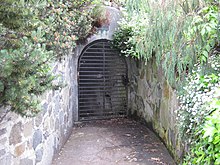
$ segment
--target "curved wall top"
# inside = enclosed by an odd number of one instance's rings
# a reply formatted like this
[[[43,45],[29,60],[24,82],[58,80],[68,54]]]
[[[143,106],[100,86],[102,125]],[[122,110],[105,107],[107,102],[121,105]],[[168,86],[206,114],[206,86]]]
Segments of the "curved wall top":
[[[107,22],[102,24],[101,27],[97,28],[95,33],[91,35],[91,36],[87,38],[86,42],[82,44],[79,44],[76,49],[75,55],[78,56],[82,53],[82,51],[86,45],[87,46],[90,43],[97,40],[104,39],[108,40],[112,40],[114,32],[117,30],[118,26],[118,21],[120,20],[121,16],[121,12],[117,9],[113,7],[107,6],[105,6],[105,11]]]
[[[118,21],[119,21],[121,17],[120,16],[120,11],[117,9],[112,7],[106,6],[105,8],[106,12],[105,15],[106,13],[106,18],[108,23],[104,24],[99,28],[97,28],[97,33],[93,35],[89,38],[88,39],[89,42],[91,42],[98,39],[106,39],[111,40],[114,33],[117,30],[118,26]]]
[[[78,109],[78,70],[77,68],[78,64],[78,60],[84,49],[91,43],[98,40],[112,40],[114,32],[117,30],[118,26],[118,21],[120,20],[121,16],[121,12],[117,9],[113,7],[106,6],[105,8],[106,14],[107,23],[103,23],[97,30],[94,34],[87,38],[87,39],[84,43],[80,44],[78,44],[75,50],[72,55],[73,55],[73,59],[72,63],[73,67],[71,71],[71,75],[69,75],[73,78],[73,82],[72,94],[73,92],[76,96],[73,101],[74,103],[73,107],[75,108],[73,109]],[[73,121],[78,121],[78,111],[74,110],[73,113]]]

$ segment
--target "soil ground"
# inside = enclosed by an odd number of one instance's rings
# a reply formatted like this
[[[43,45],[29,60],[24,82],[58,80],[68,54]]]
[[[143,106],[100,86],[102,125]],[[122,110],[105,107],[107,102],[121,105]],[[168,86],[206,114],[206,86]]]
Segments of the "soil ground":
[[[79,123],[73,129],[72,134],[67,142],[64,146],[59,155],[53,162],[53,165],[175,165],[174,161],[170,155],[166,148],[157,136],[145,126],[135,121],[128,119],[113,119],[111,120],[102,120],[83,123]]]

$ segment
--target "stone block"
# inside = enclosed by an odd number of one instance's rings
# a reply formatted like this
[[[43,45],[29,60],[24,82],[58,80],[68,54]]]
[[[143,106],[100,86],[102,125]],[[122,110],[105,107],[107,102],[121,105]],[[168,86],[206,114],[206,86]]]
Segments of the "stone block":
[[[161,121],[162,127],[163,127],[167,129],[169,125],[169,119],[170,121],[169,116],[169,109],[168,102],[166,100],[162,100],[159,114],[160,118],[160,123]]]
[[[33,145],[34,151],[38,145],[42,143],[42,131],[40,130],[36,130],[33,137]]]
[[[53,108],[52,110],[52,105],[49,105],[48,109],[48,113],[50,117],[52,113]]]
[[[0,159],[0,164],[3,165],[12,165],[12,155],[6,155]],[[14,162],[13,161],[13,163],[14,163]]]
[[[158,83],[156,89],[156,99],[161,99],[162,97],[162,92],[161,85],[162,84]]]
[[[34,165],[33,160],[26,158],[24,160],[23,158],[20,162],[20,165],[33,165],[33,163]]]
[[[43,115],[44,116],[48,109],[48,103],[46,102],[42,105],[42,109]]]
[[[47,116],[44,121],[43,124],[43,130],[46,131],[50,131],[50,117]]]
[[[142,69],[140,75],[140,79],[144,79],[145,73],[145,69],[146,68]]]
[[[55,130],[59,130],[60,126],[59,120],[60,119],[56,118],[55,123]]]
[[[170,87],[166,82],[166,80],[163,85],[163,98],[169,100],[172,96],[171,88]]]
[[[66,113],[64,116],[64,123],[68,124],[66,123],[68,123],[68,118]]]
[[[31,136],[33,131],[33,127],[32,122],[29,122],[25,124],[24,127],[24,131],[23,132],[25,137],[27,137]]]
[[[0,136],[4,135],[7,131],[6,128],[2,128],[4,129],[0,129]]]
[[[137,110],[138,110],[141,111],[139,110],[143,111],[145,107],[144,106],[143,98],[141,96],[137,96],[136,94],[135,101],[135,102],[137,106]]]
[[[69,86],[69,96],[73,95],[74,96],[78,95],[78,93],[76,93],[76,91],[71,89],[73,88]],[[74,94],[73,91],[75,91],[75,92]]]
[[[0,152],[0,157],[3,157],[6,153],[5,149],[1,149]]]
[[[10,134],[9,140],[9,144],[12,145],[12,144],[15,145],[18,143],[20,143],[22,140],[21,131],[22,133],[22,125],[20,121],[19,123],[15,124],[12,128]]]
[[[50,127],[51,131],[54,131],[55,127],[55,122],[53,117],[50,117]]]
[[[148,69],[147,67],[146,72],[146,81],[150,81],[151,83],[151,73],[152,75],[151,71],[152,73],[151,69]]]
[[[36,158],[36,163],[40,162],[41,161],[43,156],[43,152],[44,152],[42,147],[35,152]]]
[[[52,93],[51,92],[47,95],[47,99],[48,103],[50,103],[52,99]]]
[[[53,101],[55,103],[55,107],[54,108],[56,114],[58,114],[61,108],[60,105],[60,100],[58,95],[56,96],[55,97]]]
[[[36,127],[40,127],[41,124],[43,119],[42,113],[41,113],[34,118],[34,123]]]
[[[5,136],[4,138],[0,139],[0,144],[4,145],[7,141],[7,138]]]
[[[59,122],[62,124],[64,124],[64,112],[62,110],[59,114]]]
[[[169,142],[170,140],[171,146],[176,146],[175,134],[173,130],[169,129],[168,132],[168,136],[169,140],[168,138]]]
[[[24,153],[25,149],[25,143],[24,143],[20,145],[15,147],[14,153],[16,157],[18,157]]]

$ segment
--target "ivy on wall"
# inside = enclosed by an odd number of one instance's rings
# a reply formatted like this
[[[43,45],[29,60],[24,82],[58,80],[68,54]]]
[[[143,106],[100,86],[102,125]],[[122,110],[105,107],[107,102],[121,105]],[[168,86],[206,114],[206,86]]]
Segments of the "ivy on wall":
[[[0,2],[0,106],[9,105],[12,111],[16,112],[23,116],[33,116],[39,112],[41,108],[39,102],[39,96],[48,89],[53,89],[58,87],[51,84],[55,78],[51,70],[51,62],[60,59],[71,51],[76,45],[77,40],[85,38],[92,32],[93,25],[92,23],[98,17],[93,14],[98,8],[100,11],[100,1],[91,2],[90,0],[73,0],[69,1],[63,0],[10,0],[4,0]]]

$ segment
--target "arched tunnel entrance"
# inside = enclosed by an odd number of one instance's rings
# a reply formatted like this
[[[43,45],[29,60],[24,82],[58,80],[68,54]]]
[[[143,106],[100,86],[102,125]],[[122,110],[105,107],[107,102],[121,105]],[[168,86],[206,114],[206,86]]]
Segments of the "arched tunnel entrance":
[[[78,63],[78,94],[79,120],[106,119],[108,118],[123,117],[127,115],[128,103],[128,91],[127,85],[128,81],[127,74],[128,76],[126,62],[124,58],[120,56],[118,51],[111,46],[111,42],[107,40],[98,40],[91,43],[85,47],[80,56]]]

